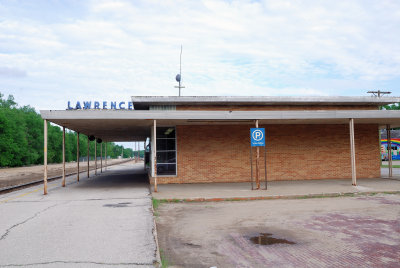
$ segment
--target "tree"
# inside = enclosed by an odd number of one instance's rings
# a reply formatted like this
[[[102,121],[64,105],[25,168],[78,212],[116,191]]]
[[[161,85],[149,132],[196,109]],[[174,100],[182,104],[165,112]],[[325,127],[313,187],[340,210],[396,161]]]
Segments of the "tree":
[[[382,106],[384,110],[400,110],[400,103],[396,103],[394,104],[386,105]]]
[[[29,106],[19,107],[15,101],[13,96],[10,94],[6,100],[0,92],[0,167],[11,167],[38,164],[42,164],[44,155],[43,132],[44,125],[43,120],[33,107]],[[48,123],[48,163],[58,163],[62,162],[62,130],[59,126]],[[65,155],[66,161],[76,161],[77,145],[77,133],[67,130],[65,134]],[[126,149],[111,142],[107,142],[107,154],[112,158],[117,158],[123,152],[124,157],[132,157],[132,149]],[[87,136],[80,134],[80,157],[87,157]],[[90,153],[91,159],[94,159],[94,151],[95,142],[90,142]],[[98,151],[97,155],[100,156],[100,146],[98,143]]]

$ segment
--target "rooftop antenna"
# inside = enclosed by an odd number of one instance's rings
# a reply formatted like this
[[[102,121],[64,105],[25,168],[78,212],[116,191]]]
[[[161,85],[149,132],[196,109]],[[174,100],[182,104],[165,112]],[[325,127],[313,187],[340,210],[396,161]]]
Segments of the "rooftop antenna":
[[[179,96],[181,96],[181,89],[186,87],[182,86],[181,85],[181,66],[182,50],[182,46],[181,44],[180,60],[180,73],[176,75],[176,81],[179,83],[177,87],[176,85],[175,88],[179,88]]]
[[[373,94],[373,96],[378,97],[380,97],[386,94],[390,94],[393,92],[386,91],[382,91],[379,90],[375,91],[368,91],[367,93]]]

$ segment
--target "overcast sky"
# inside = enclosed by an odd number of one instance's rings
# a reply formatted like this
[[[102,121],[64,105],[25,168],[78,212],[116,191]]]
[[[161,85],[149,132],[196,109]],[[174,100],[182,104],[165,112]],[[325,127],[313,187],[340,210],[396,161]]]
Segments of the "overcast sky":
[[[128,101],[131,95],[177,95],[175,76],[179,70],[180,45],[183,44],[183,95],[367,95],[365,91],[379,89],[392,91],[398,96],[400,81],[400,1],[228,1],[39,1],[0,1],[0,92],[6,95],[12,94],[21,105],[29,104],[38,109],[66,109],[68,100]]]

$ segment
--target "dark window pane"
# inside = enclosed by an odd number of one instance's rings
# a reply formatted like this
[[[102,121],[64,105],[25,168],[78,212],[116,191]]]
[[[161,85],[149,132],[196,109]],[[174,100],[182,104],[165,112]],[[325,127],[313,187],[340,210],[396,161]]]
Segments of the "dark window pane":
[[[157,175],[176,175],[176,164],[157,164]]]
[[[176,157],[175,152],[157,152],[157,163],[176,163]]]
[[[175,138],[175,128],[173,127],[157,127],[156,134],[158,139],[159,138]]]
[[[175,139],[157,139],[156,144],[157,142],[157,151],[175,150]]]

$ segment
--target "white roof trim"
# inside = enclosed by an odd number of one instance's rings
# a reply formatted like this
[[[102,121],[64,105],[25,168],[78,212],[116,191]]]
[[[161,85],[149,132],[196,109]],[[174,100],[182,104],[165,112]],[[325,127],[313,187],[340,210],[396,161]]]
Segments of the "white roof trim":
[[[156,119],[177,120],[252,120],[256,119],[281,120],[285,120],[330,119],[344,119],[348,118],[361,119],[398,119],[400,122],[400,110],[324,110],[302,111],[169,111],[147,110],[41,110],[40,112],[43,119],[69,119],[73,120],[86,119],[125,119],[148,120]]]
[[[132,96],[132,102],[137,105],[141,105],[145,106],[152,105],[382,105],[400,102],[400,97],[392,97],[386,96],[382,97],[366,96],[311,96],[307,97],[301,96],[296,97],[290,96]]]

